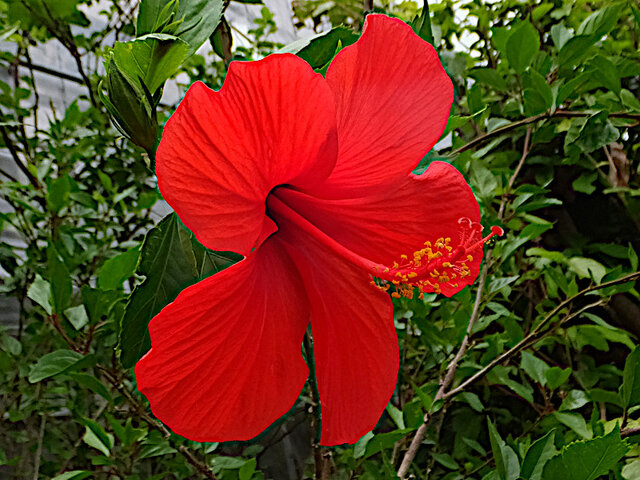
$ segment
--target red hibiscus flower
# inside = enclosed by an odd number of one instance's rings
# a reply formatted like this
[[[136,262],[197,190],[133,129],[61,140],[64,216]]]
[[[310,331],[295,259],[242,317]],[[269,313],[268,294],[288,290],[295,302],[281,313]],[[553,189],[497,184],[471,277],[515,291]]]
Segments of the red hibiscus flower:
[[[241,262],[184,290],[149,323],[152,348],[135,366],[138,388],[149,399],[153,413],[177,433],[197,441],[249,440],[293,407],[310,373],[300,350],[310,320],[322,421],[322,445],[353,443],[374,427],[394,391],[399,365],[398,345],[390,296],[412,296],[414,291],[452,295],[477,278],[482,252],[480,209],[463,177],[448,163],[435,162],[419,177],[410,172],[438,140],[446,124],[454,90],[433,49],[401,21],[381,15],[369,15],[359,41],[339,52],[323,78],[301,59],[289,54],[275,54],[256,62],[232,62],[223,87],[216,93],[199,82],[193,85],[166,126],[157,154],[158,185],[165,199],[206,248],[238,252],[246,257]]]

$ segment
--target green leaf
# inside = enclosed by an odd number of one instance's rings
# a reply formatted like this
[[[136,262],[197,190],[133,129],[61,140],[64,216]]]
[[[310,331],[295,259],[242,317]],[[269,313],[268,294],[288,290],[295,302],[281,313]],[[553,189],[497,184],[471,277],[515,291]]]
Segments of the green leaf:
[[[216,473],[224,469],[238,469],[242,467],[246,461],[245,459],[237,457],[218,456],[211,459],[211,465]]]
[[[156,33],[147,35],[128,42],[116,42],[113,51],[113,58],[120,71],[131,79],[142,81],[147,88],[152,94],[163,85],[165,81],[175,73],[187,56],[189,49],[189,45],[179,38],[165,34]]]
[[[553,415],[557,421],[568,427],[581,437],[585,439],[592,439],[593,434],[587,427],[586,423],[582,415],[573,413],[554,412]]]
[[[155,227],[148,232],[143,244],[137,273],[147,277],[143,283],[137,286],[129,298],[122,320],[119,345],[121,362],[127,368],[133,366],[150,347],[148,324],[151,318],[176,297],[181,290],[210,274],[219,272],[241,258],[236,254],[208,252],[197,243],[194,236],[180,224],[178,217],[174,214],[170,214]]]
[[[581,257],[573,257],[568,260],[569,268],[582,278],[592,278],[598,285],[606,273],[606,268],[600,263],[592,259]]]
[[[554,3],[542,3],[534,8],[531,15],[533,21],[538,21],[541,19],[554,8]]]
[[[623,467],[621,473],[622,477],[626,480],[637,480],[640,476],[640,460],[636,460],[628,464]],[[639,23],[640,25],[640,20]]]
[[[70,274],[66,266],[53,245],[51,245],[47,248],[48,266],[48,271],[50,283],[53,308],[53,313],[62,314],[67,306],[72,295],[72,282]]]
[[[553,106],[553,94],[551,88],[547,83],[544,77],[534,70],[529,70],[523,74],[524,92],[524,104],[525,114],[530,116],[542,113]]]
[[[74,470],[72,471],[68,471],[66,472],[51,478],[51,480],[82,480],[91,476],[93,472],[82,470]]]
[[[522,74],[530,64],[533,57],[540,47],[540,41],[538,33],[534,26],[529,21],[523,21],[514,28],[507,41],[506,46],[506,55],[510,65],[518,74]]]
[[[581,24],[578,28],[576,33],[579,35],[592,35],[599,39],[599,38],[608,33],[614,28],[617,23],[621,13],[624,9],[623,5],[621,3],[609,5],[589,15]]]
[[[52,315],[52,307],[51,288],[50,284],[39,275],[37,273],[35,279],[29,287],[27,291],[27,296],[33,301],[42,307],[48,315]]]
[[[543,469],[549,459],[558,453],[555,447],[555,431],[551,431],[541,438],[535,441],[528,449],[525,457],[523,461],[520,476],[526,480],[543,480],[542,475]]]
[[[587,394],[583,391],[574,389],[575,390],[571,390],[563,400],[561,405],[559,408],[560,411],[577,409],[587,404],[591,401]]]
[[[83,359],[82,354],[66,349],[62,349],[50,353],[40,358],[30,371],[28,379],[30,383],[35,383],[45,379],[67,371]]]
[[[550,368],[544,361],[536,357],[527,351],[523,351],[520,367],[536,382],[543,386],[547,384],[547,380],[544,373]]]
[[[569,68],[578,63],[583,58],[591,53],[591,48],[597,41],[597,37],[590,35],[577,35],[568,40],[561,49],[558,58],[558,64],[564,68]]]
[[[533,391],[531,387],[520,383],[510,378],[509,377],[508,368],[501,366],[496,366],[487,376],[488,380],[493,383],[501,384],[506,386],[518,395],[527,401],[533,404]]]
[[[368,458],[382,451],[392,447],[397,441],[405,437],[409,433],[413,431],[412,429],[404,429],[402,430],[396,430],[391,432],[378,434],[376,435],[368,441],[363,458]]]
[[[639,259],[631,243],[629,243],[628,252],[628,258],[630,262],[632,270],[637,271],[638,269]]]
[[[150,444],[143,447],[140,453],[138,458],[142,459],[171,454],[173,453],[177,453],[177,450],[170,445],[167,441],[164,440],[159,443]]]
[[[631,5],[632,11],[635,19],[637,28],[640,29],[640,10],[636,5],[632,4]]]
[[[370,431],[358,440],[354,447],[354,458],[360,458],[364,455],[366,451],[366,447],[368,443],[374,436],[373,432]]]
[[[123,282],[134,274],[136,270],[140,255],[140,246],[136,246],[118,255],[107,260],[102,267],[98,275],[98,284],[101,289],[106,290],[113,290],[121,287]]]
[[[476,68],[469,71],[468,74],[479,82],[492,87],[503,92],[508,90],[507,84],[503,77],[496,70],[492,68]]]
[[[83,386],[87,388],[93,392],[101,396],[106,400],[110,402],[112,401],[112,396],[104,385],[95,377],[91,375],[82,373],[71,373],[70,375],[76,383]]]
[[[588,194],[592,194],[596,190],[596,186],[592,183],[597,179],[598,175],[596,172],[583,172],[577,179],[572,182],[572,188],[576,191]]]
[[[550,34],[553,42],[557,49],[560,50],[572,36],[572,31],[566,28],[563,23],[559,23],[551,26],[550,30]]]
[[[71,188],[71,182],[68,175],[64,175],[59,178],[52,180],[49,184],[47,194],[47,205],[49,209],[54,212],[58,212],[61,208],[67,204],[69,199]]]
[[[490,442],[495,461],[497,471],[500,479],[503,480],[516,480],[520,474],[520,467],[517,455],[516,454],[511,447],[507,446],[500,436],[490,419],[487,419],[488,425]]]
[[[422,9],[420,15],[416,16],[411,24],[414,31],[417,35],[427,42],[433,45],[434,43],[434,39],[432,29],[430,14],[429,5],[428,1],[424,1]]]
[[[0,351],[4,351],[9,353],[14,356],[20,355],[22,351],[22,345],[19,340],[10,335],[7,334],[0,331]]]
[[[623,374],[623,381],[620,390],[620,395],[622,400],[622,404],[625,409],[636,405],[640,405],[640,346],[634,349],[626,358]]]
[[[188,44],[187,56],[192,55],[213,33],[221,20],[224,8],[224,0],[178,0],[176,13],[173,20],[182,20],[173,34]],[[157,19],[162,11],[172,0],[142,0],[140,3],[136,30],[138,37],[152,33],[162,33],[155,30]]]
[[[448,469],[455,470],[460,468],[458,464],[449,454],[443,453],[432,453],[433,459],[441,465]]]
[[[83,423],[85,423],[86,427],[82,440],[88,445],[98,450],[106,456],[110,456],[110,451],[114,440],[114,436],[104,431],[104,429],[99,424],[89,419],[84,419]]]
[[[77,305],[79,306],[70,307],[65,310],[64,314],[67,319],[72,325],[76,330],[81,330],[89,321],[86,310],[84,305]]]
[[[608,89],[620,95],[621,90],[621,80],[616,67],[609,59],[601,55],[598,55],[589,61],[589,66],[593,69],[592,76],[598,80]]]
[[[621,439],[619,427],[617,427],[607,435],[587,441],[576,442],[564,447],[561,453],[548,461],[543,471],[542,479],[547,480],[594,480],[614,469],[620,460],[624,456],[628,449],[626,442]]]
[[[468,403],[475,411],[480,412],[484,411],[484,406],[477,395],[471,392],[462,392],[459,397]]]
[[[388,413],[396,425],[400,430],[405,428],[404,420],[402,412],[396,407],[390,403],[386,407],[387,414]]]
[[[327,32],[316,35],[306,39],[300,39],[286,46],[278,51],[278,53],[292,53],[297,55],[309,63],[315,69],[320,69],[324,67],[331,61],[338,49],[353,44],[359,37],[349,28],[342,26],[338,26]]]
[[[257,462],[255,458],[250,458],[241,466],[238,472],[238,476],[239,480],[250,480],[256,470]]]

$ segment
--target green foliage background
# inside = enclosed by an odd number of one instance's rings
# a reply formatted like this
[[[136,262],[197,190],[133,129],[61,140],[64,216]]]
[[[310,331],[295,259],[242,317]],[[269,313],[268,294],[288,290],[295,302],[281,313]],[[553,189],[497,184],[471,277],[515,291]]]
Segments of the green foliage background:
[[[640,13],[638,1],[520,1],[446,0],[422,9],[412,2],[295,1],[297,27],[330,21],[336,28],[321,36],[285,47],[268,41],[276,23],[266,7],[249,34],[250,47],[233,46],[223,1],[143,0],[136,11],[134,2],[104,1],[105,28],[94,32],[82,10],[91,0],[0,0],[0,37],[5,43],[0,59],[11,80],[0,83],[0,143],[20,171],[20,177],[3,170],[0,192],[10,211],[0,214],[1,229],[22,241],[0,243],[0,264],[5,272],[0,291],[19,302],[18,328],[0,330],[0,478],[112,479],[213,478],[227,479],[348,478],[377,479],[410,476],[433,479],[534,480],[640,480],[640,297],[636,288],[640,242],[640,54]],[[411,22],[416,32],[436,46],[457,90],[446,134],[453,144],[424,157],[418,171],[435,159],[450,161],[466,175],[483,209],[483,223],[504,225],[507,234],[488,246],[479,281],[451,299],[435,296],[394,302],[402,359],[398,388],[377,427],[355,445],[325,450],[316,444],[317,404],[309,387],[287,417],[252,443],[199,444],[172,434],[151,416],[146,400],[137,393],[130,368],[147,349],[146,323],[186,286],[237,261],[232,254],[205,251],[172,214],[154,226],[149,213],[159,199],[153,172],[154,150],[162,125],[176,106],[159,103],[165,80],[182,72],[182,88],[198,79],[219,88],[230,59],[256,59],[284,47],[323,73],[337,50],[355,41],[366,10],[386,12]],[[39,95],[29,51],[48,42],[59,43],[76,64],[84,93],[65,112],[56,112],[45,130],[37,118]],[[206,41],[214,47],[209,55],[193,53]],[[89,67],[88,54],[100,60]]]

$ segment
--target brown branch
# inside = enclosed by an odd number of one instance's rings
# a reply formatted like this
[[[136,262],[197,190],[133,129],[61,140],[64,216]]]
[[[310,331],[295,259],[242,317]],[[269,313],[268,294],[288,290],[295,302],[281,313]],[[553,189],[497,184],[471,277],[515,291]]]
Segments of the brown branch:
[[[38,441],[36,451],[34,457],[34,465],[33,480],[38,480],[42,453],[43,441],[45,431],[47,414],[42,414],[41,422],[38,435]]]
[[[526,337],[510,350],[499,356],[478,372],[464,381],[457,387],[445,394],[444,399],[448,399],[456,395],[486,375],[492,368],[508,359],[516,353],[530,345],[541,337],[543,328],[562,310],[579,298],[591,292],[603,289],[620,284],[637,280],[640,276],[640,271],[638,271],[599,285],[591,286],[579,292],[575,295],[563,301],[546,316]],[[563,324],[580,314],[586,310],[602,303],[601,299],[564,318],[558,325]]]
[[[70,81],[82,85],[84,84],[84,80],[80,77],[79,77],[62,72],[54,70],[42,65],[32,63],[31,61],[20,60],[19,65],[29,68],[31,70],[36,71],[59,78],[65,80]]]
[[[489,264],[492,254],[492,249],[488,249],[485,254],[483,262],[483,267],[479,278],[476,296],[465,335],[455,356],[448,366],[445,375],[433,400],[433,404],[446,398],[446,391],[453,382],[460,361],[468,349],[471,335],[481,312],[482,295],[488,274]],[[426,435],[428,427],[432,419],[432,415],[429,411],[425,416],[423,422],[416,432],[398,470],[398,477],[404,480],[419,448]],[[526,133],[521,159],[509,181],[508,186],[502,197],[498,215],[498,219],[502,221],[508,194],[512,188],[518,175],[521,170],[528,155],[531,150],[531,130],[529,126]]]
[[[309,332],[307,332],[304,337],[303,344],[307,361],[310,367],[309,386],[311,400],[312,426],[317,439],[319,436],[319,429],[320,425],[319,420],[320,416],[318,414],[320,407],[319,399],[317,393],[317,387],[315,369],[315,361],[312,343]],[[312,444],[315,468],[315,474],[314,478],[317,480],[330,480],[331,476],[331,472],[330,453],[324,449],[314,440]]]
[[[622,438],[624,438],[640,434],[640,427],[632,427],[634,428],[630,428],[621,430],[620,434]]]
[[[445,398],[446,391],[452,382],[456,372],[459,361],[466,352],[468,347],[469,341],[474,325],[479,317],[482,295],[488,274],[488,262],[492,253],[492,249],[488,249],[485,255],[482,271],[480,275],[476,296],[465,335],[460,346],[454,358],[447,367],[447,370],[433,401],[434,404]],[[432,412],[427,412],[421,425],[416,432],[398,470],[397,475],[400,479],[404,480],[421,444],[426,435],[428,427],[433,417]]]
[[[571,118],[580,117],[588,117],[594,115],[595,112],[587,111],[579,111],[557,110],[552,113],[543,113],[525,118],[511,123],[475,138],[466,144],[459,148],[450,152],[449,156],[453,156],[474,148],[487,141],[493,138],[522,126],[531,124],[543,119],[549,119],[555,117]],[[636,114],[627,112],[613,112],[608,115],[609,117],[630,119],[640,121],[640,114]]]
[[[115,389],[123,396],[141,418],[153,428],[160,432],[166,440],[170,440],[171,436],[171,432],[160,422],[151,416],[142,404],[132,393],[129,389],[125,387],[117,376],[104,366],[97,365],[98,369]],[[217,478],[208,466],[199,460],[189,448],[183,445],[176,445],[177,449],[192,466],[206,478],[210,480],[217,480]]]
[[[18,168],[28,179],[31,184],[37,189],[41,188],[40,182],[38,180],[27,168],[20,158],[15,146],[9,137],[6,129],[4,125],[0,125],[0,133],[6,146],[9,151],[14,162]]]

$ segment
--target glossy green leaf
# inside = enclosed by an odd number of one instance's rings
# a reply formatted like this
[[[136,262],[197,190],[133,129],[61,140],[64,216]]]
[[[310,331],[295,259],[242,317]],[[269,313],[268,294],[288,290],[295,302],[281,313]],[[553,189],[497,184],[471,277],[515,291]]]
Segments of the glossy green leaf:
[[[183,227],[175,214],[171,214],[166,217],[154,228],[149,231],[143,244],[137,273],[147,277],[143,283],[137,286],[129,298],[121,325],[119,346],[121,362],[126,367],[131,367],[150,347],[148,324],[151,319],[160,309],[173,300],[182,289],[211,274],[219,272],[241,258],[236,254],[218,253],[208,251],[198,244],[193,235]]]
[[[555,431],[551,431],[541,438],[535,441],[528,449],[524,458],[520,475],[524,480],[544,480],[542,473],[547,461],[558,453],[554,445],[555,435]]]
[[[507,84],[505,80],[495,69],[491,68],[477,68],[469,71],[469,75],[476,79],[478,82],[483,83],[498,90],[503,91],[507,91]]]
[[[73,471],[68,471],[51,478],[51,480],[82,480],[89,477],[94,474],[90,471],[82,470],[71,470]]]
[[[553,415],[557,421],[564,425],[568,427],[572,430],[582,438],[586,439],[590,439],[593,437],[593,433],[588,429],[585,419],[579,414],[563,412],[554,412]]]
[[[120,71],[131,79],[142,81],[147,88],[152,94],[163,85],[165,81],[175,73],[187,56],[189,49],[189,45],[179,38],[165,34],[156,33],[145,35],[129,42],[116,42],[113,51],[113,58]]]
[[[61,208],[67,204],[70,196],[71,188],[71,182],[68,175],[62,175],[62,176],[49,182],[47,194],[47,205],[50,210],[54,212],[59,212]]]
[[[28,379],[32,384],[67,371],[83,359],[83,357],[80,353],[65,349],[61,349],[50,353],[40,358],[30,371]]]
[[[531,378],[542,386],[546,385],[547,381],[545,374],[549,367],[545,362],[527,351],[523,351],[520,366]]]
[[[52,303],[53,307],[53,313],[62,314],[70,301],[72,294],[72,280],[69,271],[53,245],[51,245],[47,248],[48,272],[50,282]]]
[[[121,287],[123,282],[135,273],[140,255],[140,246],[136,246],[107,260],[99,271],[98,278],[98,284],[101,289],[106,290],[113,290]]]
[[[188,44],[187,56],[191,55],[213,34],[223,16],[224,4],[223,0],[180,0],[177,4],[177,10],[173,20],[182,20],[173,34]],[[142,0],[140,4],[136,30],[139,37],[153,33],[162,33],[154,29],[158,16],[172,0]]]
[[[611,471],[618,463],[628,449],[627,443],[620,438],[620,431],[617,427],[607,435],[587,441],[575,442],[563,448],[561,453],[548,461],[543,471],[542,479],[547,480],[594,480]]]
[[[516,480],[520,475],[520,467],[517,455],[502,439],[494,425],[489,418],[487,419],[489,432],[489,437],[492,450],[494,457],[496,467],[500,480]]]
[[[624,8],[623,3],[617,3],[615,4],[608,5],[588,16],[579,26],[576,33],[579,35],[592,35],[599,38],[613,30]]]
[[[620,390],[620,396],[622,400],[622,404],[625,409],[636,405],[640,405],[640,347],[636,347],[626,358],[623,374],[623,381]]]
[[[52,305],[51,288],[50,284],[39,275],[36,275],[35,279],[29,287],[26,295],[32,300],[43,308],[48,315],[52,315]]]
[[[518,74],[522,74],[530,64],[533,57],[540,47],[540,41],[538,32],[530,22],[523,21],[515,27],[508,39],[506,45],[506,55],[510,65]]]
[[[281,49],[278,53],[292,53],[299,56],[310,64],[315,69],[320,69],[326,66],[332,59],[338,50],[353,43],[358,39],[357,35],[353,33],[352,29],[342,26],[338,26],[325,33],[322,33],[306,39],[302,39],[292,43]]]
[[[79,306],[70,307],[65,310],[64,313],[65,318],[69,321],[76,330],[81,330],[84,326],[88,324],[89,320],[84,305],[77,305]]]

